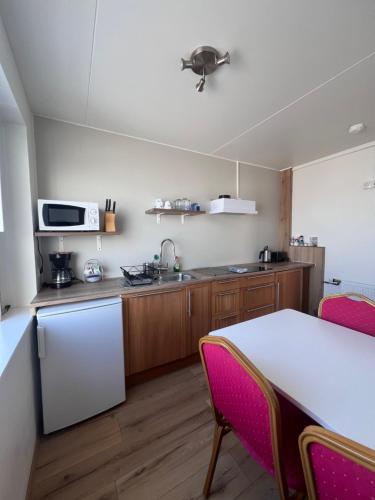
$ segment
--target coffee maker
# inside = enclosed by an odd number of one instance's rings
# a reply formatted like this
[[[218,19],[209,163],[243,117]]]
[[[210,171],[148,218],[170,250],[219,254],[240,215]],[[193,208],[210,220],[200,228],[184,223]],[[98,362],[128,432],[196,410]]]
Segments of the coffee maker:
[[[75,276],[70,266],[70,263],[72,252],[54,252],[49,254],[49,259],[51,267],[51,279],[50,286],[53,288],[62,288],[70,286]]]

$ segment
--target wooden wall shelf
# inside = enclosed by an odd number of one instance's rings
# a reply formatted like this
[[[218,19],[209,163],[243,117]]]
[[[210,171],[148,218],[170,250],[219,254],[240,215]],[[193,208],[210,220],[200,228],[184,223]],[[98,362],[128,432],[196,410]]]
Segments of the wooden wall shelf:
[[[114,232],[96,231],[37,231],[33,234],[37,237],[58,237],[81,236],[109,236],[118,235],[121,233],[118,231]]]
[[[160,224],[161,218],[161,216],[165,215],[172,216],[180,216],[181,218],[181,223],[184,224],[184,221],[185,217],[190,216],[194,216],[203,215],[207,212],[203,211],[183,210],[156,208],[151,208],[153,209],[146,210],[145,213],[148,214],[152,215],[156,215],[157,219],[157,223]]]
[[[59,252],[64,252],[64,238],[74,236],[72,237],[85,236],[83,237],[92,236],[96,236],[97,246],[97,251],[102,251],[102,236],[112,236],[121,234],[119,231],[114,232],[96,231],[36,231],[34,234],[35,237],[57,237],[59,245]]]

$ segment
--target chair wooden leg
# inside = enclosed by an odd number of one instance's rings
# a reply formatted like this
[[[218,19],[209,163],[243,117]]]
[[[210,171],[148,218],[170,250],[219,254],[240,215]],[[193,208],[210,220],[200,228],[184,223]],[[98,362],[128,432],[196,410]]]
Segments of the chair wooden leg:
[[[210,494],[210,490],[215,470],[220,449],[223,437],[227,432],[224,426],[217,424],[215,430],[213,440],[212,451],[208,470],[204,486],[203,493],[206,498],[208,498]]]

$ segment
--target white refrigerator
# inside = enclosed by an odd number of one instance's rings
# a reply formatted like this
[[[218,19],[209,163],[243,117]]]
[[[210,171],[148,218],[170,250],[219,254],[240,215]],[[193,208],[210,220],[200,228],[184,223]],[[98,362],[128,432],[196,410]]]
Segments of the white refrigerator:
[[[40,360],[44,432],[46,434],[79,422],[125,401],[125,382],[122,307],[121,297],[108,298],[42,308],[37,313],[38,352]]]

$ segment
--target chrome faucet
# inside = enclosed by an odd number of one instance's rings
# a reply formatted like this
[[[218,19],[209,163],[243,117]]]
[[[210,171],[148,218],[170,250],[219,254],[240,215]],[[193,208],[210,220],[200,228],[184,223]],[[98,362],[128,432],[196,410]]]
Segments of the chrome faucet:
[[[174,259],[172,263],[172,268],[176,260],[175,244],[172,239],[168,238],[164,239],[161,243],[159,264],[160,270],[164,270],[169,271],[169,266],[167,261],[164,265],[163,260],[163,248],[166,243],[168,243],[172,245],[173,251],[173,257]]]

